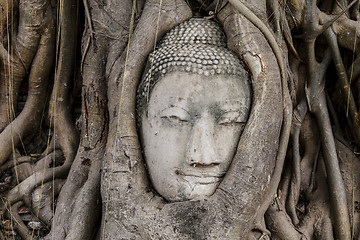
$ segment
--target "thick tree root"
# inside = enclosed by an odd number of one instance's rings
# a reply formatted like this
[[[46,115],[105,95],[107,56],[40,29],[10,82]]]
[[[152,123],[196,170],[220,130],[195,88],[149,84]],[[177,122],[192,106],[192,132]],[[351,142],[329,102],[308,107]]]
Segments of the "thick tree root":
[[[16,145],[18,145],[23,137],[36,131],[36,126],[40,127],[41,120],[46,103],[47,90],[48,86],[48,78],[51,72],[51,69],[54,58],[54,54],[53,50],[54,44],[54,32],[51,9],[48,7],[44,14],[47,15],[46,25],[43,30],[43,34],[41,36],[38,48],[35,55],[29,77],[29,90],[27,100],[24,109],[17,118],[8,125],[0,134],[0,164],[3,164],[8,158]]]
[[[55,201],[55,197],[57,197],[61,189],[65,182],[65,179],[54,179],[56,180],[50,181],[35,189],[32,194],[32,201],[31,206],[33,211],[36,215],[36,217],[40,219],[42,223],[46,224],[50,230],[55,209],[54,203]]]
[[[47,38],[51,37],[53,33],[51,29],[52,19],[51,8],[46,0],[38,0],[34,1],[22,0],[20,3],[19,14],[21,17],[18,26],[12,26],[7,30],[15,29],[19,29],[17,36],[7,40],[8,44],[8,50],[1,44],[0,58],[3,65],[0,72],[0,132],[12,121],[15,116],[15,111],[18,91],[22,80],[34,64],[32,63],[36,53],[38,52],[39,44],[43,44],[49,40],[47,39],[40,40],[42,35],[47,35]],[[17,20],[10,18],[16,16],[14,10],[17,6],[17,1],[6,1],[0,6],[7,6],[7,11],[3,17],[1,17],[0,30],[4,28],[5,25],[9,25],[9,19],[13,24]],[[50,65],[53,61],[53,50],[51,46],[51,51],[41,57],[49,58],[44,62]],[[46,78],[49,76],[44,72],[42,76]],[[51,65],[48,69],[44,68],[45,71],[51,68]],[[13,33],[8,32],[8,36]],[[3,39],[1,35],[0,37],[1,41]],[[1,164],[4,160],[0,160]]]
[[[32,235],[31,232],[23,222],[21,218],[18,213],[18,208],[24,204],[20,201],[10,207],[10,209],[7,214],[8,218],[12,219],[13,223],[13,227],[22,238],[22,239],[26,240],[30,240],[32,239]]]

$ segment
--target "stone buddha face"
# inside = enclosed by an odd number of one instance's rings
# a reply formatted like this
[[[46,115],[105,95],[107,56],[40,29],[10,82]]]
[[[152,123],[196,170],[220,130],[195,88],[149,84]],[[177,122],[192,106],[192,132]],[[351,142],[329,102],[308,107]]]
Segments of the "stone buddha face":
[[[226,63],[230,57],[233,61],[239,61],[228,52],[224,57],[217,60],[218,65],[197,65],[178,63],[165,65],[157,79],[150,90],[149,84],[142,84],[148,86],[141,90],[146,99],[145,107],[140,108],[140,133],[143,150],[151,181],[156,191],[168,201],[180,201],[200,199],[212,195],[228,170],[237,148],[238,143],[250,110],[251,100],[251,91],[247,74],[238,62],[229,68]],[[209,47],[205,52],[197,54],[201,58],[212,57]],[[196,55],[197,46],[192,54]],[[220,50],[216,48],[214,56]],[[216,56],[212,62],[216,62]]]
[[[233,76],[222,76],[208,77],[191,73],[173,72],[164,77],[153,89],[148,105],[147,114],[142,115],[141,133],[143,141],[144,152],[151,180],[156,190],[165,198],[170,201],[177,201],[201,198],[212,195],[226,173],[236,151],[240,136],[246,122],[250,105],[250,90],[249,85]]]

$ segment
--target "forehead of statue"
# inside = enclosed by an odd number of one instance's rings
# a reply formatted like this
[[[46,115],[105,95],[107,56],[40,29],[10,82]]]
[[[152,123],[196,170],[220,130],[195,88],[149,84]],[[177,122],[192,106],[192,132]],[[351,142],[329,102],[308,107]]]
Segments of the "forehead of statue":
[[[148,105],[148,112],[149,116],[161,114],[161,112],[170,107],[176,107],[189,112],[195,112],[195,114],[204,110],[217,109],[224,111],[237,111],[241,113],[246,117],[250,107],[251,93],[249,83],[245,80],[233,75],[216,75],[211,77],[192,73],[178,72],[173,72],[165,75],[153,88]]]

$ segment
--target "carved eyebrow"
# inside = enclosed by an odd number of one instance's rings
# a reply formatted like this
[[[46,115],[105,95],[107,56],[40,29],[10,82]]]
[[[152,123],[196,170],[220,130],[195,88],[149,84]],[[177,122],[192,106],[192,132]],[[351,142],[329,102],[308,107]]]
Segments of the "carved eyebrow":
[[[216,106],[217,107],[222,110],[224,111],[228,111],[226,110],[231,109],[229,110],[234,111],[245,112],[249,111],[249,108],[245,102],[237,99],[228,99],[230,100],[225,100],[225,103],[220,105],[220,104],[217,103]],[[237,104],[240,103],[240,108],[236,107],[233,110],[233,105]],[[228,109],[228,105],[229,107]],[[244,110],[245,108],[245,111]]]
[[[230,105],[231,106],[228,105],[229,107],[220,106],[222,107],[218,108],[225,113],[228,112],[232,112],[234,111],[242,113],[240,114],[245,114],[250,112],[250,108],[249,107],[245,105],[241,105],[240,107],[234,107]]]
[[[219,119],[225,114],[231,112],[237,112],[240,114],[239,117],[241,116],[244,117],[244,122],[247,118],[249,113],[249,107],[242,101],[238,99],[229,99],[224,101],[220,104],[219,102],[215,103],[213,106],[209,107],[214,110],[213,113],[215,119]],[[234,106],[236,105],[241,105],[239,106]]]
[[[185,101],[185,98],[177,96],[175,97],[169,97],[170,100],[175,100],[176,102]]]
[[[238,99],[240,98],[230,98],[232,99],[228,99],[224,101],[225,103],[230,102],[238,102],[242,101]]]
[[[242,99],[237,98],[233,98],[231,99],[227,99],[223,102],[225,102],[225,104],[230,103],[230,104],[237,103],[241,103],[246,102]]]
[[[230,104],[228,105],[233,105],[239,103],[240,103],[242,109],[243,108],[247,108],[245,109],[249,110],[249,108],[246,103],[246,99],[245,102],[243,99],[233,98],[232,99],[228,99],[224,101],[226,103],[222,105]]]

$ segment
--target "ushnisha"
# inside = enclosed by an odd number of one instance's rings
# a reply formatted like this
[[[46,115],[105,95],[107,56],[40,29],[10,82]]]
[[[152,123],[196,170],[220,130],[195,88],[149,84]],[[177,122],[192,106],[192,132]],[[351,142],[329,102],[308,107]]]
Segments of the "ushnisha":
[[[149,99],[152,89],[160,79],[168,73],[176,71],[192,73],[206,76],[223,75],[235,75],[243,77],[244,80],[249,80],[248,74],[242,65],[240,59],[233,52],[226,48],[226,37],[220,26],[216,22],[202,18],[191,18],[191,19],[178,25],[172,29],[163,37],[156,50],[149,55],[142,79],[138,89],[138,107],[141,108],[145,106]]]

